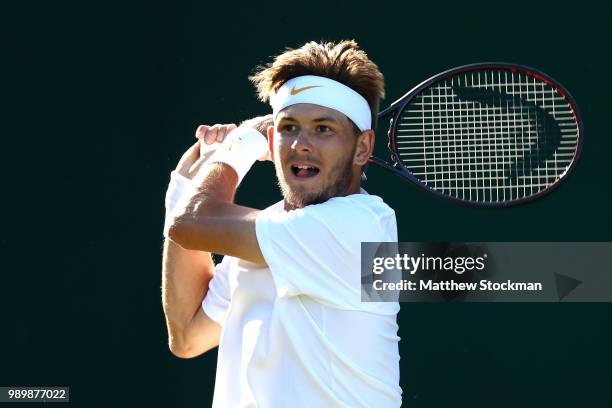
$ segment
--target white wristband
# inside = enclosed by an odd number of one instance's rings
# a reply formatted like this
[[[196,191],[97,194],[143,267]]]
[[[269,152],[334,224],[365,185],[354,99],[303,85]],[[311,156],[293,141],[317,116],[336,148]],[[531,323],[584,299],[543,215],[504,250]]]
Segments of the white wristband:
[[[167,238],[168,231],[174,210],[182,195],[193,188],[191,180],[181,175],[176,170],[171,172],[171,177],[165,197],[165,211],[166,209],[163,235]]]
[[[207,161],[206,164],[217,163],[224,163],[232,167],[236,172],[238,176],[238,184],[240,183],[255,161],[264,157],[269,150],[267,140],[259,131],[249,127],[240,127],[230,132],[224,141]]]

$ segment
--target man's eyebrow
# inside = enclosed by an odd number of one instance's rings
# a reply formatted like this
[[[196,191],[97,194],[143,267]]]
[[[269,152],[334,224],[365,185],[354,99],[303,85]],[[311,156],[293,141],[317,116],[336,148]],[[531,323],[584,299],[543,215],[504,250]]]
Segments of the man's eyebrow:
[[[317,123],[321,122],[325,122],[327,121],[337,123],[339,122],[339,120],[333,117],[329,116],[322,116],[324,117],[320,117],[313,119],[313,122]],[[299,122],[296,118],[289,116],[282,116],[281,118],[280,116],[280,121],[286,121]]]
[[[280,121],[284,120],[296,122],[298,121],[294,118],[290,116],[281,116],[280,119]]]
[[[338,121],[336,118],[327,116],[323,116],[325,117],[321,117],[314,119],[314,122],[323,122],[328,121],[338,123]]]

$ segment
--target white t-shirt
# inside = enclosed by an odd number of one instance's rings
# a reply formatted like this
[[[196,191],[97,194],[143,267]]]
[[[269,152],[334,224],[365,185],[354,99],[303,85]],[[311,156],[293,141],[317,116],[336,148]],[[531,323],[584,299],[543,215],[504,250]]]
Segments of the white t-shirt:
[[[396,213],[378,197],[370,195],[361,194],[332,198],[324,203],[284,212],[282,201],[260,212],[256,221],[257,238],[268,269],[227,255],[218,266],[203,305],[204,312],[223,327],[219,347],[213,408],[279,407],[400,407],[402,390],[399,385],[399,355],[396,316],[399,310],[398,302],[373,303],[361,302],[361,242],[397,241]]]

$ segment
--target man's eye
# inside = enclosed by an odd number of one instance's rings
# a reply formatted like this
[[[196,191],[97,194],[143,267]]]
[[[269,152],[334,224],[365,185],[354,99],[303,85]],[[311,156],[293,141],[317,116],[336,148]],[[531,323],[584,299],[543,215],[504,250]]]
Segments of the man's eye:
[[[288,132],[293,132],[297,130],[297,126],[292,124],[288,124],[283,126],[282,130]]]
[[[322,133],[326,133],[331,131],[331,128],[327,126],[322,125],[318,125],[320,126],[317,126],[317,131]]]

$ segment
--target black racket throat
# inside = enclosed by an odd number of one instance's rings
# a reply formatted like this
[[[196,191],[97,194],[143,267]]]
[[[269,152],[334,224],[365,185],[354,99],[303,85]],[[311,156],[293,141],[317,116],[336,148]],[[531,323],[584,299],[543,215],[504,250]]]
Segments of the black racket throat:
[[[479,63],[451,69],[422,82],[379,114],[379,120],[389,116],[388,139],[391,163],[376,157],[370,158],[371,162],[440,197],[469,205],[489,207],[505,207],[529,201],[547,194],[564,181],[574,168],[582,146],[583,125],[573,99],[566,89],[544,73],[529,67],[504,63]]]

